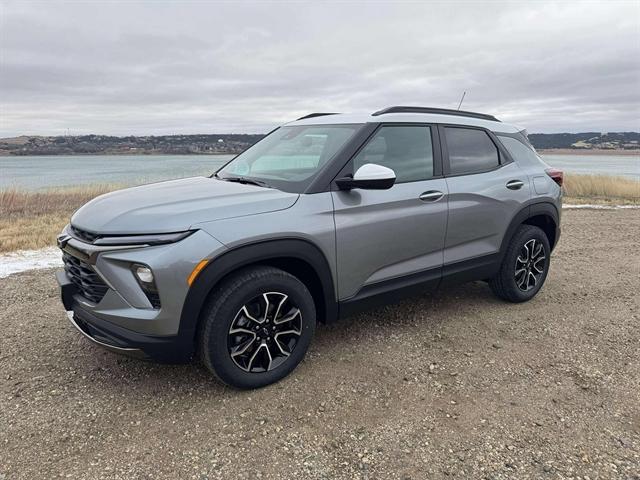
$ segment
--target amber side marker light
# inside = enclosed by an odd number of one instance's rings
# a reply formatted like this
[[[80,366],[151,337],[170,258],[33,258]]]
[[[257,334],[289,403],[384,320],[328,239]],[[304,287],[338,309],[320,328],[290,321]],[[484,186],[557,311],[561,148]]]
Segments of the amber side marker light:
[[[187,279],[187,282],[190,287],[194,281],[203,268],[208,264],[209,260],[204,260],[200,261],[195,267]]]

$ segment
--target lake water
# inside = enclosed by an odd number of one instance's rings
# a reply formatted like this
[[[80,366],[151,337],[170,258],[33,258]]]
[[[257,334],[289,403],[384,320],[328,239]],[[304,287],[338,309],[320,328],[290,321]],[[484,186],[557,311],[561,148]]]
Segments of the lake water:
[[[91,184],[114,184],[131,185],[149,183],[162,180],[212,174],[219,167],[231,159],[234,155],[112,155],[94,156],[38,156],[0,157],[0,188],[12,187],[33,190],[55,187],[64,187]]]
[[[549,165],[570,173],[581,174],[611,175],[629,177],[640,181],[640,154],[636,155],[544,155],[543,159]]]
[[[210,174],[230,159],[233,155],[119,155],[115,156],[42,156],[0,157],[0,190],[12,187],[31,190],[59,187],[104,183],[130,185],[148,183],[161,180]],[[548,155],[543,157],[548,164],[570,173],[616,175],[624,176],[640,180],[640,156],[600,155]]]

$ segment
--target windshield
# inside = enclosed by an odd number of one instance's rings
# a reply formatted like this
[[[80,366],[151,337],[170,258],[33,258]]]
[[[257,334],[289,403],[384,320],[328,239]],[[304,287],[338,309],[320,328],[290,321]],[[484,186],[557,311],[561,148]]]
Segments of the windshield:
[[[301,193],[307,188],[318,173],[362,125],[344,124],[342,125],[325,125],[287,126],[279,128],[238,156],[218,171],[216,176],[222,180],[237,181],[259,184],[290,192]]]

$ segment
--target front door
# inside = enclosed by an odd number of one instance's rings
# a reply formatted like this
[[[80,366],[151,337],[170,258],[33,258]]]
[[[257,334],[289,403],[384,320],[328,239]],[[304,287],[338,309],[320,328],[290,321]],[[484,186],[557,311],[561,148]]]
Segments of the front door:
[[[402,277],[426,274],[438,279],[443,262],[443,250],[447,218],[447,185],[441,174],[440,153],[435,128],[427,125],[404,124],[400,125],[382,125],[342,173],[353,173],[361,166],[368,163],[383,165],[394,170],[396,177],[395,185],[387,190],[372,190],[358,189],[332,192],[335,214],[337,252],[338,291],[340,300],[348,299],[358,294],[363,288],[385,284],[402,286]]]

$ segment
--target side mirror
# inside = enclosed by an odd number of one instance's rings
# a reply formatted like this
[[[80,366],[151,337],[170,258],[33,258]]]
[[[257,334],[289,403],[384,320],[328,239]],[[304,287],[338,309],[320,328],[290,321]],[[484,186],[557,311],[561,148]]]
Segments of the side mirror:
[[[382,190],[391,188],[394,185],[396,178],[395,172],[391,169],[377,164],[365,164],[360,167],[352,177],[344,177],[336,180],[337,186],[342,190],[348,190],[356,188],[367,189],[378,189]]]

